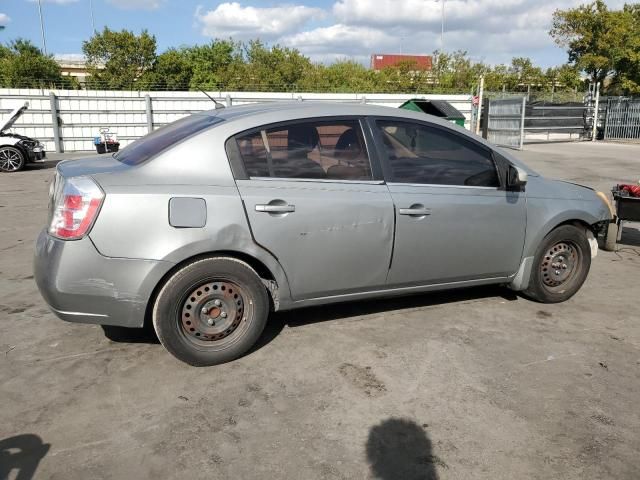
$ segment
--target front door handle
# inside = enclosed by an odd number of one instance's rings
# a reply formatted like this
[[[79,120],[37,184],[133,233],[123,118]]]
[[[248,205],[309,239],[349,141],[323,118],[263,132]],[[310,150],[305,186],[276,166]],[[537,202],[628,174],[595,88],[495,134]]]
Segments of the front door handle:
[[[276,213],[290,213],[295,212],[295,205],[291,205],[285,204],[286,205],[270,204],[259,204],[255,206],[255,211],[259,212]]]
[[[398,211],[400,215],[404,215],[417,217],[421,217],[431,215],[431,209],[427,208],[422,205],[413,205],[409,208],[400,208]]]

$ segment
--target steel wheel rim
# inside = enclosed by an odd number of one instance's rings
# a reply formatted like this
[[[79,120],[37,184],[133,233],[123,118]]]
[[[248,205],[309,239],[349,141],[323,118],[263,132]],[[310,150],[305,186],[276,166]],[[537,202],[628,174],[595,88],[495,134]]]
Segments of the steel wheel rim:
[[[225,348],[241,337],[248,325],[248,320],[251,316],[253,305],[243,288],[233,282],[226,280],[212,280],[200,284],[191,290],[185,297],[180,307],[179,328],[184,338],[195,346],[206,349],[212,349]]]
[[[0,149],[0,169],[4,171],[14,171],[18,169],[21,163],[21,158],[18,152],[8,149]]]
[[[565,241],[557,243],[547,250],[542,260],[540,267],[540,271],[542,282],[545,288],[552,291],[565,288],[568,283],[575,279],[580,267],[581,259],[581,251],[575,244]]]

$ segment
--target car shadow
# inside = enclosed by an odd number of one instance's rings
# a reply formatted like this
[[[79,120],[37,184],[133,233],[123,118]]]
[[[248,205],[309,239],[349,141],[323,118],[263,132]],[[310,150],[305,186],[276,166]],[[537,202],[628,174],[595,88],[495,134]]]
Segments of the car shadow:
[[[33,170],[34,171],[51,169],[56,167],[62,160],[49,160],[42,163],[28,163],[25,167],[25,171]]]
[[[519,298],[516,293],[504,287],[498,286],[484,286],[463,289],[426,293],[382,299],[373,299],[356,301],[278,312],[272,314],[261,337],[249,352],[249,354],[271,343],[281,332],[285,327],[294,328],[316,323],[341,320],[368,315],[393,311],[428,307],[492,297],[499,297],[513,302]]]
[[[374,299],[355,301],[272,313],[260,338],[247,354],[248,355],[264,347],[277,338],[285,327],[293,328],[302,327],[310,324],[341,320],[379,313],[448,304],[492,297],[498,297],[511,301],[518,300],[518,294],[502,286],[485,286],[464,289],[426,293],[382,299]],[[159,341],[150,322],[146,322],[144,328],[128,328],[102,325],[106,337],[110,340],[117,343],[135,343],[158,344]]]
[[[12,471],[15,471],[13,478],[16,480],[32,480],[40,462],[46,455],[50,449],[51,445],[43,443],[42,439],[38,435],[30,434],[23,434],[0,440],[0,479],[8,479]]]
[[[432,443],[425,429],[428,425],[421,426],[409,419],[395,418],[390,418],[374,426],[370,429],[365,449],[367,458],[373,477],[383,480],[439,480],[436,465],[446,469],[446,464],[432,452]]]

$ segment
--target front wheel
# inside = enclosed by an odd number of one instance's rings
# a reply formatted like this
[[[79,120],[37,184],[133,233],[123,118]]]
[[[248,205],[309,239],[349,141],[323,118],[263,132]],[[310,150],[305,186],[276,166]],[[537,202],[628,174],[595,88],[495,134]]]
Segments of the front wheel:
[[[617,221],[615,221],[608,224],[604,246],[604,250],[612,252],[616,250],[617,243],[619,234],[619,226]]]
[[[589,272],[591,263],[591,251],[588,239],[584,229],[571,225],[564,225],[557,228],[547,235],[538,248],[535,257],[528,288],[523,293],[534,300],[544,303],[559,303],[568,300],[581,288]]]
[[[269,311],[269,303],[267,290],[254,270],[243,262],[230,257],[216,257],[196,261],[177,271],[165,284],[160,291],[155,302],[152,315],[154,328],[160,341],[167,350],[180,360],[194,366],[207,366],[227,362],[239,357],[248,351],[259,338],[266,324]]]
[[[23,169],[26,163],[24,154],[17,148],[10,146],[0,147],[0,171],[5,172],[15,172],[19,171]]]

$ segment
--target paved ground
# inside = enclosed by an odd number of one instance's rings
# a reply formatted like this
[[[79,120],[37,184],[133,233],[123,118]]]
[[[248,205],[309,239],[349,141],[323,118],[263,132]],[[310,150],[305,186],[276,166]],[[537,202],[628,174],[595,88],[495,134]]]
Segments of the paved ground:
[[[54,170],[42,168],[0,177],[0,479],[21,469],[26,478],[80,479],[164,478],[225,479],[285,478],[290,479],[553,479],[637,479],[640,475],[640,324],[638,312],[640,252],[638,225],[629,225],[618,253],[601,253],[583,290],[568,303],[554,306],[538,305],[497,288],[304,310],[275,315],[257,350],[244,358],[216,368],[194,369],[177,362],[149,336],[128,334],[112,342],[99,327],[67,324],[55,319],[40,299],[34,284],[30,265],[34,239],[45,220],[48,182]],[[542,173],[606,188],[618,181],[640,179],[640,145],[555,144],[530,146],[520,155]]]

